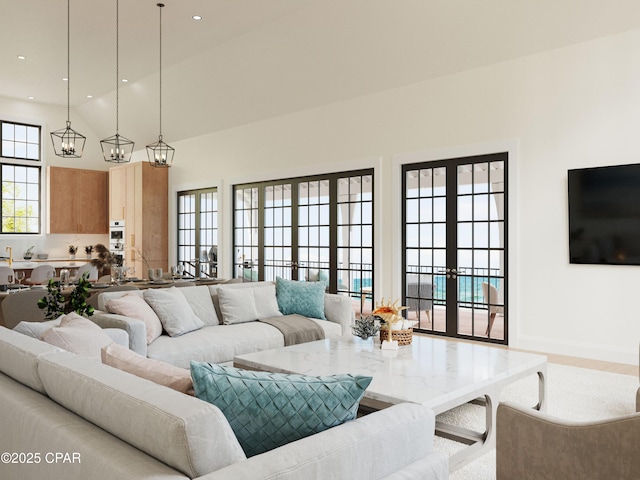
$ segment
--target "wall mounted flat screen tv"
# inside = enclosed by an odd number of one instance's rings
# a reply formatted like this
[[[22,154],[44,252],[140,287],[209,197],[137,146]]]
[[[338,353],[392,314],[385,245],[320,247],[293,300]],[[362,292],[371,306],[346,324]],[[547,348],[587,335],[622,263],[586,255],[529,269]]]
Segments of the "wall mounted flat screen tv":
[[[569,238],[570,263],[591,264],[640,265],[640,164],[568,170]]]

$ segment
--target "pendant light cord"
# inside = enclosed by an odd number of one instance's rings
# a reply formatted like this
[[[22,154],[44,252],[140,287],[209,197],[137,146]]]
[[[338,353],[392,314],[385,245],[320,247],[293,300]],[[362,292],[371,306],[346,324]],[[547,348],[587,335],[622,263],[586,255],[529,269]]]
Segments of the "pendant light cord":
[[[158,2],[159,12],[159,26],[160,24],[159,33],[159,94],[159,132],[160,140],[162,137],[162,11],[164,4]]]
[[[116,0],[116,136],[119,132],[119,0]]]
[[[70,122],[70,0],[67,0],[67,124],[71,123]]]

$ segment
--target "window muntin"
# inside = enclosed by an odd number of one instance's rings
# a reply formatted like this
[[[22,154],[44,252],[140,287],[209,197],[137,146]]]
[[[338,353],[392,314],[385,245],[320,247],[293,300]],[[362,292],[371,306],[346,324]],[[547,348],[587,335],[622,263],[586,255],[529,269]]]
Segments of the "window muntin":
[[[2,233],[26,233],[35,234],[40,233],[40,168],[28,166],[8,164],[2,164],[0,170],[2,189]]]
[[[218,261],[217,257],[218,235],[218,209],[217,188],[209,188],[188,191],[178,192],[178,263],[183,264],[187,275],[197,277],[216,277]]]
[[[8,158],[38,161],[41,159],[40,138],[40,134],[41,128],[38,126],[2,121],[0,130],[2,139],[0,146],[0,157]]]
[[[355,311],[372,310],[373,303],[373,170],[362,170],[263,182],[234,186],[234,275],[246,281],[274,280],[277,276],[302,281],[324,281],[330,291],[336,292],[352,297]]]

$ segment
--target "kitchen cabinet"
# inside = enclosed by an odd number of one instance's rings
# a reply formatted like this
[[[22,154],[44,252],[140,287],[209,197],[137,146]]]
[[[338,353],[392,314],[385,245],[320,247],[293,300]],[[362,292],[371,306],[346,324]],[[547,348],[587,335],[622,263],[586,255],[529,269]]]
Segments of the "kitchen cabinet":
[[[47,166],[48,219],[47,232],[51,234],[63,233],[104,234],[108,233],[108,171],[90,170]]]
[[[124,220],[124,234],[125,262],[132,270],[131,274],[146,279],[148,268],[163,268],[166,272],[168,264],[168,168],[154,168],[146,161],[112,167],[109,171],[109,221]]]

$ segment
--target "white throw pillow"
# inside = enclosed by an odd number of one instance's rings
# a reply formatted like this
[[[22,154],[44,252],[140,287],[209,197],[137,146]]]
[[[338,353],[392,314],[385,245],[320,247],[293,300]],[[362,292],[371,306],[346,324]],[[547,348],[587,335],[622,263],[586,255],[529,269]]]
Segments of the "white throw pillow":
[[[177,336],[202,328],[205,324],[194,313],[183,294],[175,286],[170,288],[150,289],[144,290],[144,299],[154,310],[161,322],[165,330],[171,336]]]
[[[162,325],[160,320],[155,312],[143,298],[136,293],[124,295],[118,298],[113,298],[106,303],[106,308],[108,312],[134,318],[143,321],[146,327],[147,344],[151,343],[162,334]]]
[[[114,342],[101,328],[90,320],[80,316],[73,312],[66,315],[61,319],[58,327],[52,327],[42,334],[41,340],[76,354],[79,355],[101,360],[101,349]]]
[[[229,324],[242,323],[282,315],[278,308],[275,284],[265,285],[255,288],[235,288],[219,287],[218,292],[219,302],[224,324]]]
[[[206,325],[219,325],[220,322],[213,303],[210,292],[207,286],[194,286],[181,288],[179,290],[184,296],[191,307],[195,315]]]

